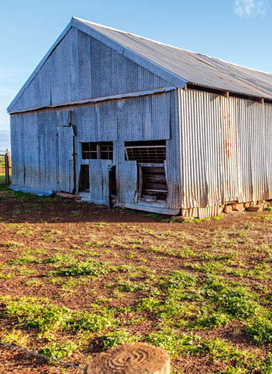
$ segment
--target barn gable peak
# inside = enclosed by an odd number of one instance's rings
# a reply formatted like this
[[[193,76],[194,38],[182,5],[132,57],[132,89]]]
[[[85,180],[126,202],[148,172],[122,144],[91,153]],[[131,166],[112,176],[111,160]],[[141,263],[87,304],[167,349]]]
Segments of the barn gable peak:
[[[161,78],[173,86],[179,88],[183,88],[187,81],[179,77],[158,64],[121,44],[117,42],[109,36],[101,32],[101,30],[109,30],[125,34],[125,32],[80,19],[76,17],[72,17],[72,19],[54,43],[20,90],[9,106],[7,110],[11,114],[18,111],[16,105],[19,100],[38,74],[53,53],[66,36],[73,28],[76,29],[98,41],[117,52],[124,57]]]

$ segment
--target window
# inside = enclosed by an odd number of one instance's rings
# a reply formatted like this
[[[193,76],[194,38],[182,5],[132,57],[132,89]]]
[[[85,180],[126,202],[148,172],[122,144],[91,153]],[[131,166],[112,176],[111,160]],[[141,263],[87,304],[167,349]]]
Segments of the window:
[[[97,159],[112,160],[113,158],[113,143],[111,142],[101,142],[97,143],[93,142],[88,142],[90,143],[82,143],[82,159]]]
[[[99,145],[100,149],[100,158],[106,160],[112,160],[113,158],[113,144],[111,143],[102,143]]]
[[[142,163],[164,163],[166,156],[166,146],[165,141],[145,141],[141,142],[126,142],[125,145],[126,156],[126,160],[131,161],[136,161]]]
[[[82,159],[97,159],[97,144],[95,143],[82,143]]]

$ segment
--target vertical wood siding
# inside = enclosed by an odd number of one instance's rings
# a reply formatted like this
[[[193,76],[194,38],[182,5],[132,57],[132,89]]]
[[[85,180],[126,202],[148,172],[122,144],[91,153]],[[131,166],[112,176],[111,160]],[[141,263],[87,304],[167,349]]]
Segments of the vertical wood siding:
[[[169,194],[167,201],[167,207],[175,207],[181,203],[180,192],[181,188],[180,177],[180,138],[178,122],[178,102],[177,91],[128,99],[117,100],[58,109],[48,109],[20,114],[11,115],[12,150],[14,170],[13,184],[30,187],[51,189],[57,191],[61,189],[60,183],[60,175],[68,168],[60,164],[58,133],[64,125],[68,124],[69,111],[73,112],[72,120],[75,136],[75,141],[77,188],[79,183],[80,166],[82,162],[81,142],[91,142],[114,141],[114,156],[112,164],[116,166],[116,172],[119,204],[134,203],[137,186],[137,162],[125,161],[125,150],[124,145],[125,141],[159,140],[167,140],[167,158],[166,163]],[[98,172],[100,163],[90,161],[91,184],[96,183],[101,176]],[[96,187],[91,185],[90,199],[94,202],[105,201],[107,195],[99,196],[91,189]]]

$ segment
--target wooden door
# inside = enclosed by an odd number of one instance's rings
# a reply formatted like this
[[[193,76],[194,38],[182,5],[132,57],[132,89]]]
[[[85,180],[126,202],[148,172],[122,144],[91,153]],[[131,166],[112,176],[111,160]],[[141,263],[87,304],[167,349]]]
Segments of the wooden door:
[[[74,132],[72,126],[64,126],[58,128],[59,155],[59,190],[64,192],[73,193],[75,186],[75,178],[74,171],[75,173],[74,156]]]

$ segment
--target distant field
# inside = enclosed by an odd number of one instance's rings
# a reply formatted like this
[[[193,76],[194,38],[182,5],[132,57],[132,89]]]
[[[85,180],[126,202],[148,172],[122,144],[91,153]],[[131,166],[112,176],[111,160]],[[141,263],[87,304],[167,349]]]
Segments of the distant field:
[[[5,175],[3,172],[2,174],[0,170],[0,185],[4,185],[6,183],[5,179]],[[11,179],[11,174],[10,176],[10,181]]]
[[[4,187],[0,187],[0,337],[1,341],[36,351],[45,355],[84,366],[92,356],[110,347],[128,342],[145,341],[157,346],[163,346],[172,356],[172,373],[197,374],[207,373],[236,374],[272,374],[272,368],[272,291],[272,212],[252,213],[211,220],[196,220],[191,223],[175,223],[156,215],[109,209],[56,197],[40,198],[11,191]],[[0,373],[80,373],[75,369],[66,369],[6,348],[1,348]]]

